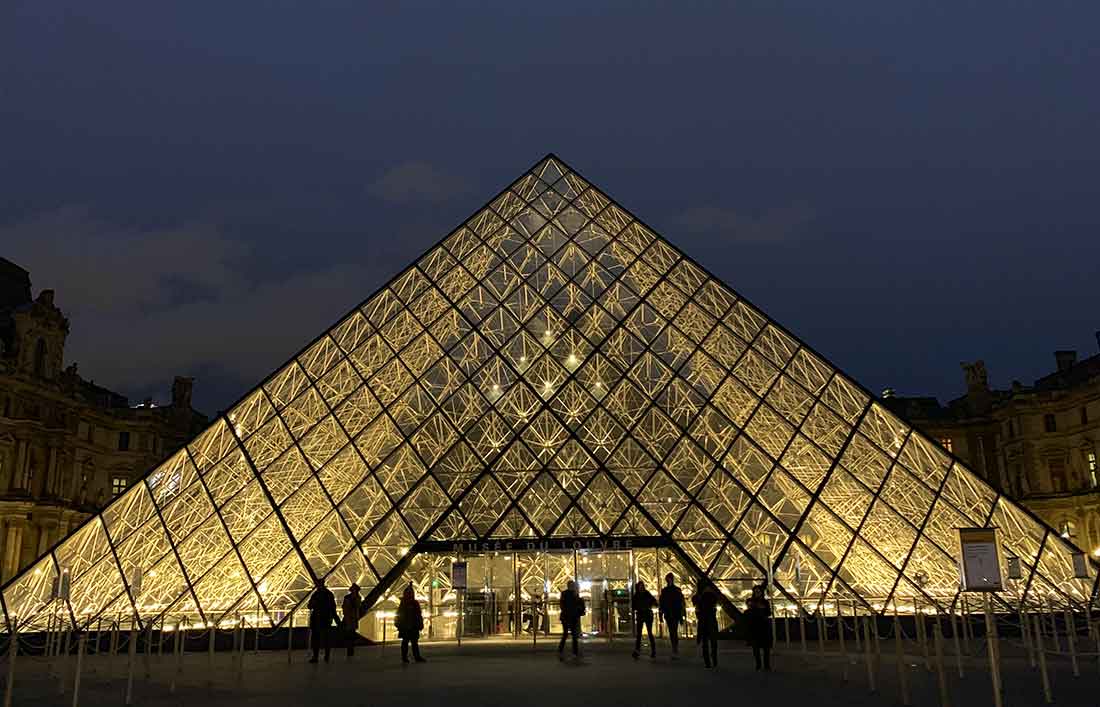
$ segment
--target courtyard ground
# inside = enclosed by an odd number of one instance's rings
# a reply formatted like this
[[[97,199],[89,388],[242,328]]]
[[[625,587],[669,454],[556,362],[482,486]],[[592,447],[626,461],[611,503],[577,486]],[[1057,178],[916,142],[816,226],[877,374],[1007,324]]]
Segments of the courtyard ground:
[[[460,705],[523,707],[561,707],[565,704],[658,706],[701,705],[805,705],[809,707],[901,705],[893,646],[886,641],[875,675],[877,692],[870,692],[864,656],[854,655],[843,661],[837,645],[827,645],[824,661],[813,642],[804,656],[797,644],[777,647],[773,673],[755,673],[751,653],[741,642],[722,642],[718,669],[705,670],[694,642],[683,642],[680,661],[669,659],[667,642],[658,641],[659,659],[632,660],[628,643],[586,642],[582,661],[558,662],[552,642],[467,641],[460,647],[452,643],[423,644],[427,664],[402,665],[398,645],[360,647],[351,661],[338,649],[329,664],[309,665],[307,652],[298,649],[288,658],[286,651],[245,652],[241,671],[230,653],[216,653],[212,666],[204,652],[185,655],[174,693],[169,689],[175,672],[172,655],[150,657],[150,677],[145,677],[143,656],[137,655],[132,704],[165,706],[186,705],[258,707],[316,704],[349,706]],[[64,666],[68,677],[65,694],[59,694],[60,660],[51,667],[44,658],[19,656],[13,705],[72,705],[73,656]],[[80,705],[124,705],[127,655],[86,657],[82,674]],[[1081,660],[1081,678],[1072,677],[1067,659],[1051,656],[1050,675],[1056,705],[1100,706],[1100,669],[1094,656]],[[967,658],[966,678],[958,679],[953,656],[947,660],[951,704],[955,707],[994,705],[984,656]],[[1004,652],[1005,707],[1044,704],[1039,674],[1007,645]],[[936,671],[926,671],[922,656],[909,655],[904,663],[913,706],[940,705]]]

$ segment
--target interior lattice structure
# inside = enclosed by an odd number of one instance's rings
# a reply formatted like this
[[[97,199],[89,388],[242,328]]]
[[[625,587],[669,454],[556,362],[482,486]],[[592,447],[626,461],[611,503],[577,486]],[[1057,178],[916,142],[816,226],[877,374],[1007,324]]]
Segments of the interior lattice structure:
[[[40,629],[60,606],[50,598],[59,573],[66,573],[72,588],[59,613],[75,626],[88,625],[99,617],[136,614],[142,623],[179,615],[210,623],[246,610],[278,625],[304,604],[318,577],[338,592],[356,581],[373,603],[418,559],[435,582],[450,582],[447,558],[427,553],[452,541],[517,542],[558,538],[652,538],[671,550],[688,573],[716,582],[774,575],[776,590],[811,613],[827,598],[844,598],[871,613],[914,604],[950,611],[959,599],[959,527],[997,527],[1005,557],[1019,558],[1022,574],[995,597],[1005,609],[1026,601],[1087,604],[1096,592],[1094,578],[1075,579],[1072,545],[877,402],[868,392],[557,159],[549,156],[283,366],[188,444],[6,585],[1,595],[8,625]],[[570,576],[566,567],[551,570],[556,583]]]

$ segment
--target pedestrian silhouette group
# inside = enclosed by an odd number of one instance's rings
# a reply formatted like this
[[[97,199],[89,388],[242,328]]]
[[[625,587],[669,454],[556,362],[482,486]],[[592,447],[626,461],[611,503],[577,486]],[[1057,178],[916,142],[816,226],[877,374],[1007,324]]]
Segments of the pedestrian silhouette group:
[[[323,648],[325,663],[330,661],[333,623],[339,629],[349,658],[354,655],[358,625],[366,609],[357,584],[352,584],[342,602],[342,617],[338,615],[334,595],[325,585],[323,579],[318,579],[315,590],[309,601],[311,663],[317,663]],[[668,573],[658,597],[654,597],[642,580],[637,582],[632,593],[631,610],[635,631],[632,657],[637,661],[641,656],[643,629],[648,639],[650,658],[656,659],[656,644],[653,633],[654,610],[667,627],[672,659],[679,659],[679,632],[687,617],[685,598],[672,573]],[[762,584],[753,588],[743,613],[749,642],[752,647],[756,670],[771,671],[772,612]],[[701,582],[692,598],[697,624],[697,640],[705,668],[718,667],[718,616],[719,594],[710,583]],[[408,584],[403,591],[394,620],[401,643],[401,660],[408,664],[410,649],[415,663],[426,663],[419,650],[419,636],[424,624],[421,608],[412,585]],[[573,658],[580,659],[580,623],[587,609],[574,581],[570,579],[559,594],[559,618],[562,627],[558,650],[559,660],[565,661],[565,647],[570,638]]]

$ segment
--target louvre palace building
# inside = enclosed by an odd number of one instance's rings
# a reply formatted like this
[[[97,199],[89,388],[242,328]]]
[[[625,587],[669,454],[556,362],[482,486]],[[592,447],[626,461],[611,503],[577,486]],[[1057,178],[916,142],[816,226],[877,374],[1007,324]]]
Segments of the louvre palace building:
[[[997,611],[1041,601],[1068,608],[1088,605],[1096,593],[1096,567],[1072,543],[887,407],[843,372],[557,158],[547,156],[327,330],[96,514],[50,545],[1,591],[7,626],[31,631],[53,620],[85,627],[105,618],[132,617],[141,625],[304,625],[308,596],[322,579],[339,597],[355,582],[370,608],[359,630],[369,637],[386,630],[402,589],[411,583],[424,608],[426,635],[436,639],[542,630],[528,617],[554,615],[559,589],[573,577],[590,607],[581,629],[595,635],[624,631],[631,585],[640,579],[655,589],[670,572],[689,596],[703,585],[717,588],[729,614],[753,585],[765,583],[781,610],[872,613],[957,610],[960,605],[960,528],[996,528],[1004,587],[988,595]]]

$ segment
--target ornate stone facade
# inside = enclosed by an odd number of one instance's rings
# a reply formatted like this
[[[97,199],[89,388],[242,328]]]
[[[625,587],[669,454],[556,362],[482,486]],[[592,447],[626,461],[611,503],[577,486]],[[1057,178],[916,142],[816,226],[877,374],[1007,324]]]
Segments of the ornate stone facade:
[[[54,303],[54,291],[44,289],[33,300],[28,272],[0,257],[0,523],[0,579],[5,581],[129,485],[131,481],[181,446],[205,425],[206,418],[191,408],[191,378],[175,378],[170,405],[158,405],[149,399],[133,407],[123,396],[81,378],[74,363],[64,368],[64,345],[69,329],[68,319]]]
[[[983,361],[965,365],[967,394],[942,406],[935,398],[886,396],[884,403],[955,453],[990,482],[1018,500],[1083,549],[1100,557],[1100,354],[1078,361],[1075,351],[1055,351],[1056,371],[1026,386],[1015,380],[1009,390],[990,390]]]

